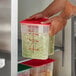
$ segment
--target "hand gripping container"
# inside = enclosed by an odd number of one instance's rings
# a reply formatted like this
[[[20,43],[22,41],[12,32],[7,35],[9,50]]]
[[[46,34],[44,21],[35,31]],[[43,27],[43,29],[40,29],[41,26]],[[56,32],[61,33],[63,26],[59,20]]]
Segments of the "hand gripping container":
[[[40,23],[43,22],[49,19],[44,18],[41,18],[39,19],[33,19],[31,20],[27,19],[20,22],[21,24],[21,29],[22,43],[22,56],[27,58],[40,59],[47,59],[48,57],[48,52],[50,55],[51,51],[50,48],[51,50],[51,45],[50,47],[49,44],[50,40],[49,42],[50,38],[49,37],[49,29],[51,25],[49,24],[44,24]],[[52,46],[52,48],[53,47],[55,46]],[[52,45],[54,44],[50,44]]]
[[[35,59],[33,59],[26,62],[24,62],[21,64],[27,65],[32,67],[31,72],[31,76],[53,76],[53,64],[55,60],[51,59],[41,60]]]
[[[30,71],[31,67],[21,64],[18,64],[18,76],[30,76]]]

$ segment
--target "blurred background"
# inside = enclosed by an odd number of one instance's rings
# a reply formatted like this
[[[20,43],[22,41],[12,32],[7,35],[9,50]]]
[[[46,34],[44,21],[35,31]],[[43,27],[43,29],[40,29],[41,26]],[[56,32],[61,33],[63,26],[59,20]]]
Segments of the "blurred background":
[[[11,76],[11,28],[10,30],[11,24],[11,0],[0,0],[0,58],[1,58],[5,59],[5,66],[4,67],[0,69],[0,76]]]

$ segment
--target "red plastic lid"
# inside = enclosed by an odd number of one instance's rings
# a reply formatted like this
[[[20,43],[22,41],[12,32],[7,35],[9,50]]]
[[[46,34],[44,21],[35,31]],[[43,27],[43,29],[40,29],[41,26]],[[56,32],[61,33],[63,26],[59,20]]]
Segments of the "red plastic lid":
[[[49,19],[47,18],[41,18],[37,19],[26,19],[22,21],[20,21],[20,23],[24,23],[33,24],[39,24],[46,25],[50,25],[50,23],[42,24],[41,22],[47,21]]]
[[[54,59],[49,59],[43,60],[34,59],[24,62],[21,63],[21,64],[33,67],[38,67],[46,64],[51,63],[55,61]]]

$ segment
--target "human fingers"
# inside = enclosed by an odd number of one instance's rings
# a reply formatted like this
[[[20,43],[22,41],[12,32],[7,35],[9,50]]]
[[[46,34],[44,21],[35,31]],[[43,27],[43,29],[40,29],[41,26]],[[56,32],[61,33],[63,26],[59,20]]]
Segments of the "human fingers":
[[[38,19],[43,17],[42,13],[38,13],[36,14],[31,16],[27,19]]]

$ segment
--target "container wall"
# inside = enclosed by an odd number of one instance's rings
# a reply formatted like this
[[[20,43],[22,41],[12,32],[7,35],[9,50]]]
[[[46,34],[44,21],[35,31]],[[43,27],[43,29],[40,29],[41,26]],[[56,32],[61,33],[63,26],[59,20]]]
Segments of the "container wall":
[[[53,76],[53,63],[48,63],[50,64],[43,65],[39,67],[33,68],[31,70],[31,76]]]
[[[23,72],[18,73],[18,76],[30,76],[30,70],[26,70]]]

